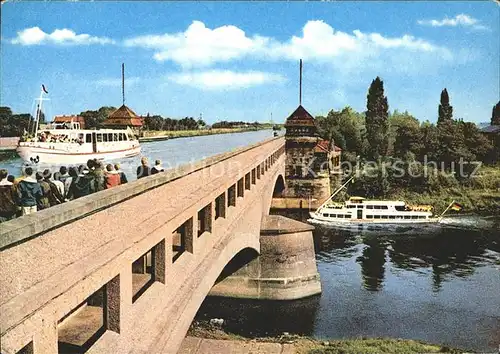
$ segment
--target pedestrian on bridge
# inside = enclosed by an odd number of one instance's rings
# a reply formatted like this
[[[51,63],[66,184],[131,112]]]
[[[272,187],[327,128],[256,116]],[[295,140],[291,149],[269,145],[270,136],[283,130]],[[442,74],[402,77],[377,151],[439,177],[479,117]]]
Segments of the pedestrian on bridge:
[[[15,187],[12,182],[8,180],[8,171],[5,169],[1,169],[0,172],[0,223],[9,220],[13,219],[16,215],[17,209],[16,200],[16,196]]]
[[[141,165],[137,167],[137,179],[138,179],[151,175],[151,169],[149,166],[148,160],[147,157],[142,157],[141,160]]]
[[[43,197],[41,186],[37,182],[37,180],[32,177],[33,173],[33,169],[30,167],[26,167],[24,173],[26,177],[21,180],[18,184],[17,189],[17,194],[19,205],[21,208],[21,215],[27,215],[33,213],[37,211],[37,200]]]

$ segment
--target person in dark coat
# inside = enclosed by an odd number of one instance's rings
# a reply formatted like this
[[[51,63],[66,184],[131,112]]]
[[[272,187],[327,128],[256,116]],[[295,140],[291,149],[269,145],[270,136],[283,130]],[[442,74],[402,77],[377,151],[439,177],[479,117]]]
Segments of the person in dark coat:
[[[137,169],[137,179],[138,179],[151,175],[151,169],[148,164],[148,160],[147,157],[142,157],[141,160],[141,166],[138,166]]]
[[[17,187],[17,197],[19,205],[21,208],[21,215],[27,215],[33,213],[37,211],[37,200],[43,197],[43,193],[41,188],[36,179],[32,177],[33,171],[32,167],[26,167],[24,173],[26,177],[19,181]]]
[[[94,180],[93,176],[84,165],[79,166],[80,173],[77,176],[72,178],[72,183],[68,194],[66,199],[77,199],[84,196],[89,195],[93,193],[93,184]]]
[[[16,194],[14,184],[8,180],[8,171],[2,168],[0,171],[0,223],[9,220],[13,219],[16,215],[17,211],[16,198]]]
[[[64,197],[61,193],[59,189],[54,182],[49,179],[52,177],[52,173],[47,168],[43,173],[44,180],[50,187],[50,191],[47,197],[48,197],[50,206],[52,206],[63,203],[64,201]]]
[[[114,165],[115,169],[120,176],[120,183],[123,184],[128,182],[127,178],[125,173],[120,169],[121,167],[119,163],[117,163]]]
[[[42,173],[38,172],[36,174],[36,179],[41,188],[42,192],[42,195],[37,198],[37,211],[49,208],[51,205],[49,199],[49,197],[51,193],[51,188],[49,184],[44,180],[43,175]]]
[[[93,178],[92,185],[92,193],[98,192],[103,190],[106,188],[105,183],[105,174],[103,165],[102,161],[94,160],[94,167],[93,171],[90,171],[89,174]]]

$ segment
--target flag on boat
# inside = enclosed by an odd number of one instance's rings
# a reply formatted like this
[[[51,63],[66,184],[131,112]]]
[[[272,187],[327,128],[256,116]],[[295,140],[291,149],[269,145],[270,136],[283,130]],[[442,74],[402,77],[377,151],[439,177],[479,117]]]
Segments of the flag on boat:
[[[42,89],[47,95],[48,93],[48,92],[44,85],[42,83]]]
[[[458,203],[454,202],[450,208],[453,210],[457,211],[461,211],[459,210],[463,209],[463,206]]]

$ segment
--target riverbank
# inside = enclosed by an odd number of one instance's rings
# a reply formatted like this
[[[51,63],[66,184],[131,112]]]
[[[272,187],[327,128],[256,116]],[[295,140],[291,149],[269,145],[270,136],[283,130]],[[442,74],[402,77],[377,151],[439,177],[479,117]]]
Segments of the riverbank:
[[[443,212],[453,199],[464,207],[460,213],[472,212],[483,215],[500,215],[500,166],[496,166],[483,166],[478,170],[476,174],[464,183],[460,183],[455,177],[439,177],[434,185],[428,188],[433,192],[426,192],[420,193],[408,190],[394,189],[389,191],[388,198],[393,199],[404,200],[410,204],[428,204],[433,206],[435,215]]]
[[[144,131],[142,136],[139,139],[140,142],[145,142],[165,140],[178,138],[191,137],[211,135],[223,134],[238,133],[254,131],[263,130],[270,130],[270,127],[265,127],[261,128],[224,128],[208,129],[192,130],[170,131]]]
[[[442,346],[430,344],[414,340],[383,338],[365,338],[321,341],[308,337],[293,335],[286,333],[278,337],[252,338],[247,338],[237,335],[224,332],[222,328],[205,323],[194,321],[188,332],[188,337],[183,346],[185,348],[192,346],[195,341],[198,349],[205,341],[205,354],[211,354],[208,348],[215,348],[213,353],[226,353],[234,352],[236,347],[245,348],[247,351],[252,348],[257,349],[261,348],[261,353],[264,345],[274,344],[279,351],[276,353],[319,354],[329,354],[340,353],[347,354],[372,353],[462,353],[463,351]],[[188,351],[191,353],[196,353],[196,351]]]

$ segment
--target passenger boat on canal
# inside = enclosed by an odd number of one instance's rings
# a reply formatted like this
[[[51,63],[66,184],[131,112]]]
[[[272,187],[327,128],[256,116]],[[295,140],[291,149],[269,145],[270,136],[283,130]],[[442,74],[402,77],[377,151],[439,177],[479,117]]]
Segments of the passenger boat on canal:
[[[337,225],[358,224],[420,224],[439,223],[444,215],[449,209],[460,210],[461,206],[453,200],[444,211],[440,216],[434,216],[432,212],[432,206],[428,205],[410,205],[403,201],[375,200],[368,200],[362,197],[352,197],[348,200],[344,202],[331,202],[332,198],[354,178],[352,176],[346,183],[339,188],[336,192],[315,211],[310,213],[310,217],[309,222],[314,223]]]
[[[95,130],[81,129],[80,123],[73,121],[61,123],[53,123],[43,130],[38,127],[42,110],[43,94],[47,92],[43,86],[36,111],[34,125],[31,130],[21,138],[18,144],[17,152],[24,161],[39,164],[75,164],[84,163],[90,159],[105,160],[113,160],[139,155],[142,147],[130,128],[122,129],[99,129]]]

